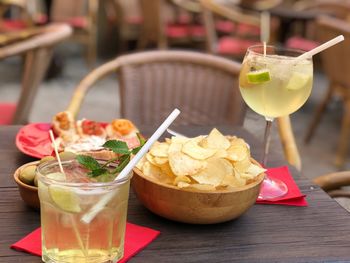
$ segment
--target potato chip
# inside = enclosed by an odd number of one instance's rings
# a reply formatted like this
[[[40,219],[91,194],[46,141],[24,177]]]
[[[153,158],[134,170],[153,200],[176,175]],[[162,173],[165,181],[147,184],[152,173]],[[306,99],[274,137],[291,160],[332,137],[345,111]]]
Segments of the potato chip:
[[[250,157],[250,154],[248,149],[246,146],[246,145],[239,144],[237,145],[232,145],[228,148],[226,152],[227,154],[226,158],[230,160],[235,162],[244,160],[245,159],[248,157]]]
[[[186,153],[186,154],[195,159],[200,160],[204,160],[212,156],[216,153],[216,150],[214,149],[210,149],[201,147],[198,143],[203,140],[203,136],[199,136],[188,141],[184,144],[182,148],[182,152]]]
[[[241,173],[237,170],[235,168],[234,173],[235,177],[235,181],[236,187],[241,187],[245,185],[246,185],[247,181],[246,179],[242,177]]]
[[[168,154],[168,155],[173,152],[180,152],[182,151],[183,143],[177,142],[173,142],[169,145]]]
[[[219,158],[211,158],[207,160],[207,167],[198,173],[190,176],[199,183],[201,184],[205,184],[209,185],[216,186],[220,185],[224,179],[226,175],[233,174],[233,168],[231,164],[227,160]]]
[[[226,150],[222,149],[216,149],[216,153],[211,157],[216,158],[227,158],[227,154]]]
[[[153,160],[155,164],[155,165],[160,166],[168,162],[168,158],[166,157],[154,157]]]
[[[228,186],[232,187],[237,188],[244,186],[246,184],[246,180],[243,178],[242,180],[241,176],[236,176],[236,171],[234,174],[226,175],[221,185],[216,188],[220,189],[221,186]]]
[[[178,176],[185,175],[190,175],[195,174],[202,170],[206,167],[207,163],[204,161],[194,159],[184,153],[180,152],[169,152],[169,163],[172,170],[174,174]]]
[[[175,179],[176,176],[175,175],[172,171],[170,166],[169,163],[169,162],[166,163],[159,166],[159,167],[165,175],[166,175],[171,178]]]
[[[151,149],[150,148],[150,152],[153,156],[158,157],[168,157],[168,154],[169,144],[165,143],[155,142]]]
[[[156,166],[157,166],[157,164],[154,160],[154,156],[148,152],[146,155],[146,160],[152,164]]]
[[[220,149],[224,149],[224,150],[228,149],[231,145],[230,141],[215,128],[214,128],[206,138],[201,141],[200,146],[205,147],[203,148]]]
[[[143,166],[145,163],[147,161],[145,156],[143,157],[142,157],[140,161],[136,164],[136,168],[137,168],[142,171]]]
[[[168,176],[158,167],[149,162],[145,162],[145,163],[143,166],[142,173],[143,171],[144,175],[154,179],[159,182],[168,184],[172,184],[173,180],[173,179]]]
[[[177,187],[182,188],[190,187],[191,185],[191,184],[184,182],[180,181],[177,185]]]
[[[177,176],[174,181],[173,184],[176,185],[178,185],[180,182],[189,183],[187,184],[191,183],[191,179],[189,177],[185,176]]]
[[[255,177],[262,173],[266,172],[267,170],[263,168],[260,166],[256,165],[252,163],[251,163],[247,170],[247,173],[251,174],[251,176],[252,174],[254,178]]]
[[[240,172],[243,173],[241,172],[246,172],[249,167],[251,164],[250,156],[248,155],[243,159],[241,160],[236,162],[232,162],[235,169]]]

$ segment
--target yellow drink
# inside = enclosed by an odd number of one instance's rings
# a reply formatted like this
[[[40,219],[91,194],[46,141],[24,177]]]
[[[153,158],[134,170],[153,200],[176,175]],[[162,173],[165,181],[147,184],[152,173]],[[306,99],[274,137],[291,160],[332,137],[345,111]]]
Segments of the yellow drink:
[[[42,260],[45,262],[99,263],[104,262],[116,262],[123,257],[125,229],[126,222],[129,188],[129,179],[122,182],[98,183],[90,182],[84,173],[85,172],[76,161],[68,161],[64,162],[65,178],[58,174],[59,169],[57,163],[44,165],[44,167],[39,167],[39,195],[41,206],[42,250]],[[102,199],[107,198],[108,201],[98,212],[95,216],[91,217],[87,222],[83,220],[92,210],[95,205]]]
[[[274,55],[265,55],[254,53],[248,53],[244,60],[240,74],[239,83],[240,91],[244,100],[252,110],[270,119],[290,114],[298,110],[306,101],[310,95],[312,89],[313,77],[313,70],[312,61],[307,59],[295,63],[295,57],[290,57]],[[249,74],[259,74],[260,71],[269,75],[269,80],[265,80],[259,81],[259,79],[253,81],[249,81]]]

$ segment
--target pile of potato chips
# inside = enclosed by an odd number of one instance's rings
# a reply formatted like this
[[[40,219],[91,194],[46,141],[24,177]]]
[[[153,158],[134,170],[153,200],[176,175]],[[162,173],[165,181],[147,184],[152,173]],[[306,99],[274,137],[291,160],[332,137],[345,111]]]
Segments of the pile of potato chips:
[[[173,137],[163,142],[156,142],[143,159],[138,163],[137,168],[141,170],[144,175],[163,183],[174,185],[180,188],[192,188],[209,191],[241,187],[255,180],[258,175],[266,171],[266,170],[255,164],[251,160],[249,145],[242,139],[235,137],[226,137],[220,133],[217,129],[213,129],[208,136],[199,136],[194,138],[178,137]]]

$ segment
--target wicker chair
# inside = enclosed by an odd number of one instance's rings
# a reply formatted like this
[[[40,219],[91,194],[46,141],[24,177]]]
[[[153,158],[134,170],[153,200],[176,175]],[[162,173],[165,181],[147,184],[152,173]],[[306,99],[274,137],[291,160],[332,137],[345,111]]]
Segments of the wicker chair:
[[[86,60],[89,66],[92,67],[96,61],[97,45],[97,16],[99,5],[99,0],[54,0],[52,5],[51,12],[51,20],[54,22],[59,22],[68,23],[73,29],[72,40],[86,46]]]
[[[176,120],[176,124],[181,125],[191,124],[204,125],[217,125],[221,124],[236,125],[242,125],[246,108],[238,89],[238,77],[240,69],[240,64],[226,59],[210,55],[185,51],[154,51],[122,56],[97,68],[83,79],[77,87],[69,105],[68,110],[76,116],[87,92],[98,80],[111,73],[117,72],[120,86],[121,108],[121,115],[134,121],[137,125],[152,124],[159,124],[175,106],[182,110],[181,117]],[[293,165],[300,169],[300,158],[295,143],[288,116],[277,120],[287,160]]]
[[[87,90],[98,80],[109,73],[117,72],[120,86],[121,108],[121,116],[131,119],[139,125],[160,123],[175,106],[182,110],[181,118],[177,119],[177,124],[207,124],[211,125],[220,124],[243,124],[245,108],[238,89],[238,79],[240,64],[209,55],[192,52],[180,51],[155,51],[153,52],[145,52],[122,56],[96,69],[83,79],[76,89],[68,109],[76,116]]]
[[[64,24],[54,24],[42,27],[34,32],[33,36],[26,39],[15,42],[12,36],[11,40],[13,43],[0,47],[0,60],[17,55],[24,55],[24,64],[22,80],[22,89],[17,104],[7,103],[0,103],[0,124],[23,124],[27,123],[29,114],[40,83],[42,80],[45,74],[50,61],[53,49],[56,44],[69,37],[71,33],[71,28]]]
[[[342,101],[344,110],[342,124],[335,162],[336,166],[340,168],[344,165],[345,159],[347,153],[350,134],[350,76],[349,72],[350,66],[350,62],[349,58],[350,54],[350,23],[335,18],[327,17],[323,17],[316,20],[317,38],[319,42],[324,42],[341,34],[344,34],[345,39],[342,43],[324,51],[320,54],[323,68],[330,82],[328,90],[316,110],[311,123],[309,127],[305,138],[305,142],[310,142],[320,121],[322,116],[328,105],[335,96],[340,97]]]

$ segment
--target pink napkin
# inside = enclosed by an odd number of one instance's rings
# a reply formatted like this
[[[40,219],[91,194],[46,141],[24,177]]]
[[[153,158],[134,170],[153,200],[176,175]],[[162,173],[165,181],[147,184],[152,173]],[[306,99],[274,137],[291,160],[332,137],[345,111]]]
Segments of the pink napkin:
[[[125,242],[124,253],[124,257],[117,263],[122,263],[126,262],[133,256],[139,252],[155,239],[160,233],[159,231],[129,223],[127,223],[126,226]],[[12,245],[11,244],[11,248],[17,250],[27,252],[37,256],[41,256],[41,228],[38,228],[17,242]]]
[[[280,198],[276,199],[272,201],[264,200],[257,200],[256,203],[259,204],[274,204],[294,206],[308,206],[308,204],[305,198],[307,196],[300,192],[300,190],[291,175],[287,166],[281,166],[283,167],[269,168],[268,169],[267,173],[270,178],[274,179],[274,178],[282,180],[287,186],[288,188],[288,193],[284,196]]]

